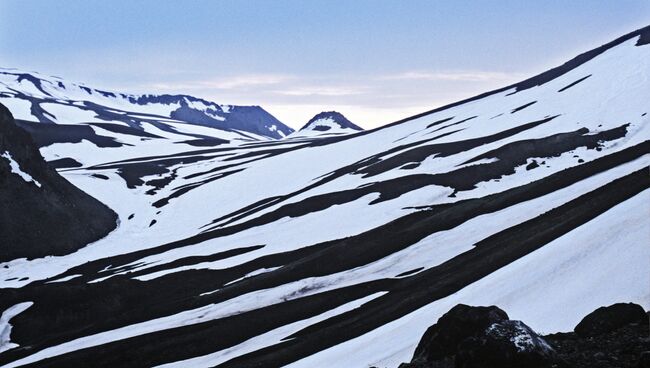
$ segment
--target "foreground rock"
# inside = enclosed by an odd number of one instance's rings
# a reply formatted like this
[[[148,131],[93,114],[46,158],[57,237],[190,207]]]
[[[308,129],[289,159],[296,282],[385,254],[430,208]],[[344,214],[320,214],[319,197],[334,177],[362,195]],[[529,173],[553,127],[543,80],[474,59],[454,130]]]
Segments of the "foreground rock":
[[[483,332],[494,323],[500,322],[508,320],[508,315],[502,310],[494,306],[488,307],[473,307],[462,304],[454,307],[439,319],[437,323],[432,326],[426,331],[416,349],[414,355],[413,362],[420,363],[442,359],[455,355],[459,344],[469,338],[477,335]]]
[[[648,315],[640,305],[629,303],[618,303],[613,305],[599,308],[585,317],[575,328],[573,333],[561,333],[549,335],[545,338],[555,349],[567,367],[580,368],[607,368],[611,367],[650,368],[650,335],[648,323]]]
[[[547,342],[521,321],[510,321],[505,311],[494,306],[486,307],[475,307],[459,304],[440,318],[438,322],[426,331],[416,349],[411,363],[401,365],[402,368],[452,367],[463,368],[493,368],[523,367],[538,368],[551,367],[557,355]]]
[[[16,126],[13,117],[6,107],[0,106],[0,263],[22,257],[33,258],[51,255],[60,255],[72,252],[104,236],[116,226],[117,215],[107,207],[67,181],[45,162],[28,133]]]
[[[640,305],[619,303],[606,307],[602,307],[586,316],[571,333],[562,333],[540,336],[522,322],[509,320],[506,313],[497,307],[472,307],[460,304],[454,307],[425,332],[415,351],[412,362],[402,364],[399,368],[513,368],[517,367],[536,368],[607,368],[611,367],[650,368],[650,339],[648,325],[648,316]]]
[[[483,332],[462,342],[458,347],[455,361],[456,367],[470,368],[493,367],[513,368],[518,367],[539,368],[550,367],[557,359],[556,353],[547,342],[521,321],[508,320],[491,325]]]
[[[574,332],[579,335],[585,337],[590,337],[595,336],[612,331],[632,323],[648,324],[648,317],[643,308],[639,305],[631,303],[618,303],[607,307],[600,307],[582,319],[582,321],[575,327]]]

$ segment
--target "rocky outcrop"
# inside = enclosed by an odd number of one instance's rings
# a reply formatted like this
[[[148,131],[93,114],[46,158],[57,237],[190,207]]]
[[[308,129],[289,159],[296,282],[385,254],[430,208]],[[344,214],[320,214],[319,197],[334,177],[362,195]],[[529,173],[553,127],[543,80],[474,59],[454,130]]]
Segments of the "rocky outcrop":
[[[0,105],[0,262],[24,257],[31,258],[69,253],[104,236],[116,227],[117,216],[111,209],[82,191],[67,181],[45,162],[28,133],[16,126],[12,115],[5,106]]]
[[[440,368],[445,367],[468,368],[494,368],[523,367],[538,368],[551,367],[556,358],[555,352],[545,340],[539,336],[529,327],[522,322],[509,320],[507,313],[495,306],[485,307],[475,307],[459,304],[444,315],[426,331],[417,347],[411,362],[402,364],[399,368]]]
[[[639,305],[631,303],[618,303],[613,305],[605,307],[601,307],[584,317],[579,324],[575,327],[574,332],[583,337],[591,337],[603,334],[620,328],[632,323],[648,324],[648,317],[643,308]]]
[[[650,339],[648,327],[648,315],[640,305],[629,303],[619,303],[606,307],[602,307],[586,316],[576,327],[574,332],[540,336],[522,322],[509,320],[506,313],[497,307],[473,307],[461,304],[454,307],[425,332],[415,351],[412,362],[400,364],[400,368],[520,368],[569,368],[650,367]]]
[[[417,363],[432,361],[455,355],[457,351],[458,345],[466,339],[475,336],[484,331],[493,324],[508,320],[508,315],[503,311],[496,307],[473,307],[462,304],[454,307],[439,319],[437,323],[430,327],[423,336],[415,351],[413,361]]]
[[[469,368],[501,368],[516,367],[539,368],[551,367],[557,359],[556,353],[552,347],[529,327],[520,321],[507,320],[495,323],[482,332],[465,340],[458,346],[455,361],[456,367]]]

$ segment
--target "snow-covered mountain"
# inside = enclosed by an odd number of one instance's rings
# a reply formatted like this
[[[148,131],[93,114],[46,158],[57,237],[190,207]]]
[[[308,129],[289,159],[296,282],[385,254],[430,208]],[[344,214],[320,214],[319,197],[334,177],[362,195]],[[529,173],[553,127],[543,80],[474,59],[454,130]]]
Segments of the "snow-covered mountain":
[[[341,113],[334,111],[320,112],[312,118],[299,130],[290,135],[290,137],[312,137],[316,136],[320,137],[354,133],[364,130],[350,121]]]
[[[519,83],[414,116],[374,130],[309,140],[281,140],[199,148],[144,136],[113,132],[114,144],[95,138],[100,144],[81,142],[53,143],[40,148],[46,159],[71,158],[82,165],[59,171],[67,180],[112,208],[120,218],[119,227],[104,238],[66,255],[27,260],[17,259],[0,264],[0,332],[0,366],[93,366],[226,367],[393,367],[410,359],[425,329],[456,304],[497,305],[541,334],[572,329],[585,314],[600,306],[628,300],[650,308],[647,204],[650,200],[650,77],[650,26],[585,53],[556,68]]]
[[[51,124],[78,124],[85,123],[90,125],[111,123],[155,134],[158,129],[168,133],[184,135],[190,138],[215,137],[220,139],[255,140],[261,137],[279,139],[294,131],[258,106],[243,106],[223,105],[186,95],[137,95],[96,89],[80,84],[68,82],[58,77],[51,77],[32,72],[26,72],[13,69],[0,69],[0,102],[6,105],[13,113],[16,119]],[[205,127],[213,129],[197,129],[193,126]]]

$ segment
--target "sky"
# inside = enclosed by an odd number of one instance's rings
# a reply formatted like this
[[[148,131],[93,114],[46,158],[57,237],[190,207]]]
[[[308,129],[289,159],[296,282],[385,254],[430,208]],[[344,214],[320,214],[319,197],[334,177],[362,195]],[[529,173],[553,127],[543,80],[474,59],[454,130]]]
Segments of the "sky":
[[[337,110],[363,128],[371,128],[521,80],[560,64],[577,55],[650,23],[650,0],[523,1],[519,0],[393,0],[209,0],[174,1],[158,0],[66,0],[0,0],[0,67],[37,71],[94,87],[129,93],[172,93],[187,94],[225,104],[260,105],[287,125],[298,128],[320,111]]]

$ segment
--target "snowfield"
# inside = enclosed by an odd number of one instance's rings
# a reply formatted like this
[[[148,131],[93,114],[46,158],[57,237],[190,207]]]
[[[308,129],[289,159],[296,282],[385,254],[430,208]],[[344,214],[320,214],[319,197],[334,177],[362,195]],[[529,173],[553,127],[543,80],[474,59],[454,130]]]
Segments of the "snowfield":
[[[0,265],[0,363],[3,367],[34,366],[75,366],[91,360],[100,366],[221,367],[284,366],[295,367],[394,367],[410,359],[423,332],[455,304],[496,305],[540,333],[570,331],[584,314],[602,305],[631,301],[650,309],[650,247],[650,174],[650,46],[639,41],[649,26],[590,52],[548,74],[374,130],[322,135],[324,129],[292,133],[269,123],[267,133],[200,125],[177,119],[175,113],[188,107],[227,122],[239,108],[196,99],[138,104],[122,94],[102,91],[36,74],[19,78],[15,72],[0,74],[0,101],[38,135],[43,125],[84,127],[78,138],[40,145],[45,160],[73,159],[78,165],[58,168],[60,175],[108,206],[119,215],[119,227],[104,238],[67,255],[9,261]],[[50,123],[29,112],[36,99]],[[337,129],[338,123],[323,118],[316,125]],[[40,185],[18,167],[16,172],[30,184]],[[10,339],[10,331],[20,331],[20,340]],[[1,156],[11,162],[10,152]]]

